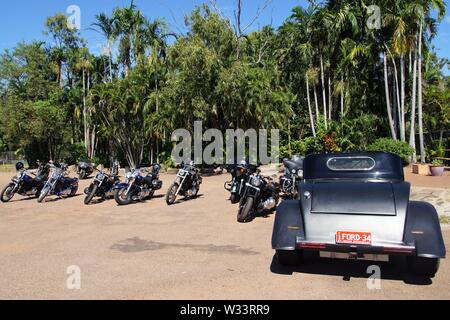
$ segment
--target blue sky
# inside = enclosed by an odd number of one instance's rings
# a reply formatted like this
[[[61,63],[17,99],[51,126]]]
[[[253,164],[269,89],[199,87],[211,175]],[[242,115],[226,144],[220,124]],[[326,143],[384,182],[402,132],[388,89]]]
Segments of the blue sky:
[[[87,41],[92,52],[99,53],[104,41],[100,34],[89,29],[95,15],[100,12],[110,13],[114,7],[129,5],[131,0],[17,0],[15,1],[2,1],[0,8],[0,51],[13,47],[20,41],[29,42],[33,40],[46,39],[43,34],[44,22],[47,17],[59,12],[65,13],[68,6],[73,5],[79,6],[81,10],[81,33]],[[135,0],[136,4],[148,18],[164,17],[172,30],[177,32],[184,31],[184,16],[190,12],[194,7],[209,0]],[[264,12],[254,27],[271,23],[275,27],[279,26],[290,14],[293,7],[297,5],[306,6],[307,0],[273,0],[271,4]],[[440,57],[450,57],[450,12],[447,15],[439,27],[438,37],[433,41]],[[243,25],[251,20],[258,8],[266,0],[244,0]],[[232,16],[235,0],[217,0],[218,4],[224,13]],[[450,70],[446,70],[446,74],[450,74]],[[446,11],[450,11],[448,4]]]

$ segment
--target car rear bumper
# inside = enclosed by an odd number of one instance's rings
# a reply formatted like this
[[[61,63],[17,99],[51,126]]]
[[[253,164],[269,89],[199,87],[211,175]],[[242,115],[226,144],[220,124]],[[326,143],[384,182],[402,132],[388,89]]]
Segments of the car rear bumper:
[[[416,255],[416,248],[412,246],[403,245],[399,246],[385,246],[373,245],[351,244],[322,243],[301,241],[296,243],[296,249],[301,250],[320,251],[324,251],[342,253],[367,254],[374,254],[397,255]]]

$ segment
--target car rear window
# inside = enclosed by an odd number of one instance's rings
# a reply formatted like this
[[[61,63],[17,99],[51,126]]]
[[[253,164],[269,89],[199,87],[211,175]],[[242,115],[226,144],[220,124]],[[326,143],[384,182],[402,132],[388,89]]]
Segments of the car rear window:
[[[375,166],[375,160],[370,157],[360,156],[362,157],[336,157],[330,158],[327,162],[327,166],[330,170],[337,171],[367,171],[372,170]]]

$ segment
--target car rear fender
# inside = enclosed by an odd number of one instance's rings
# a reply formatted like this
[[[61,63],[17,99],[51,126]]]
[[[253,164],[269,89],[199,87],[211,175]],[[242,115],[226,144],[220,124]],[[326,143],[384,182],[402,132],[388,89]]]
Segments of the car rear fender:
[[[443,239],[438,215],[434,207],[430,204],[426,202],[410,201],[408,206],[404,236],[404,243],[408,245],[414,245],[416,248],[416,252],[417,256],[432,258],[445,258],[446,251]]]
[[[284,200],[278,207],[276,211],[272,240],[272,247],[276,250],[295,250],[297,241],[297,239],[305,239],[305,230],[303,220],[303,216],[301,211],[300,202],[297,200]]]

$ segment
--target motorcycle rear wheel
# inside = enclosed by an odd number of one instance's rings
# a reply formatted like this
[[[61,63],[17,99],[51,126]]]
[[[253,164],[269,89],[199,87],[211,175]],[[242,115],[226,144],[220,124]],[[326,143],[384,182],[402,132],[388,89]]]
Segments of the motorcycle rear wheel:
[[[249,197],[246,200],[245,204],[239,209],[237,217],[237,221],[240,223],[245,223],[250,221],[252,211],[255,198]]]
[[[123,188],[121,189],[116,189],[114,193],[114,198],[118,205],[126,205],[130,204],[132,200],[129,194],[125,196],[124,193],[125,193],[127,189]]]
[[[90,193],[87,195],[86,196],[84,200],[85,205],[89,205],[95,195],[97,194],[98,186],[97,184],[94,184]]]
[[[179,185],[176,183],[175,183],[171,185],[171,186],[168,190],[166,194],[166,202],[168,205],[172,205],[176,200],[177,194],[176,196],[177,189],[178,191]]]
[[[0,196],[1,202],[6,203],[10,201],[13,198],[15,193],[12,191],[14,190],[14,186],[12,185],[7,185],[2,191]]]

